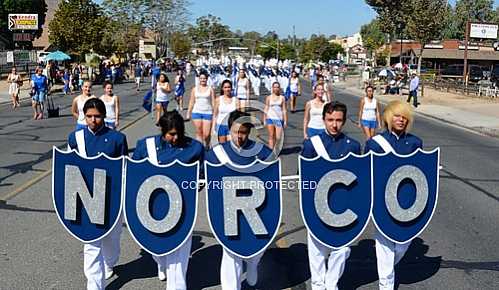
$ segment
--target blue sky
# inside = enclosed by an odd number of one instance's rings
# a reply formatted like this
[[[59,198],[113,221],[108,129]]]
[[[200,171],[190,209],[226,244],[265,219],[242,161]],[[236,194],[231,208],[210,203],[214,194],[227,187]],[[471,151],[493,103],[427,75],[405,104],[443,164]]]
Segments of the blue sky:
[[[308,37],[312,34],[324,34],[328,36],[334,34],[341,36],[350,35],[360,30],[361,25],[365,24],[375,17],[373,10],[362,0],[248,0],[244,1],[238,0],[191,0],[192,5],[190,9],[192,23],[198,17],[210,14],[220,17],[223,23],[230,26],[231,30],[256,31],[264,34],[269,31],[276,31],[281,38],[292,34],[294,24],[297,37]],[[495,8],[499,4],[499,0],[494,0]],[[93,0],[99,4],[103,0]],[[454,5],[456,0],[448,0]]]

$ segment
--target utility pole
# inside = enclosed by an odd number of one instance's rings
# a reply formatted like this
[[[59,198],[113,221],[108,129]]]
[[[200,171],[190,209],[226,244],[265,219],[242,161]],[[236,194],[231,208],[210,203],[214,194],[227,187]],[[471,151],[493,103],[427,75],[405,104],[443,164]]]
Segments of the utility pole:
[[[468,46],[470,30],[470,22],[469,19],[466,23],[465,36],[465,45],[464,58],[463,77],[463,82],[467,87],[467,82],[468,64]]]

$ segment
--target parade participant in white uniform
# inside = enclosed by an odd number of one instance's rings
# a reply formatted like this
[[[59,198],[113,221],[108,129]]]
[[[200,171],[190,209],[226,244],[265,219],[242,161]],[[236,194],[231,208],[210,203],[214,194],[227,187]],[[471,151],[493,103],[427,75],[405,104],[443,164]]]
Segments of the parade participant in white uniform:
[[[329,82],[325,80],[324,76],[318,76],[317,80],[317,84],[321,84],[322,85],[324,89],[324,93],[323,98],[324,102],[329,103],[327,102],[332,102],[333,98],[331,89],[328,83]]]
[[[249,138],[251,130],[252,124],[244,122],[244,118],[249,118],[250,114],[237,110],[229,114],[228,126],[229,125],[231,137],[230,141],[217,145],[206,153],[206,161],[215,164],[224,164],[229,162],[239,165],[249,165],[257,159],[262,160],[267,160],[273,152],[268,147],[263,144],[254,141]],[[222,290],[240,290],[241,286],[243,269],[243,263],[246,262],[246,280],[249,285],[253,286],[257,283],[258,277],[258,264],[264,252],[249,259],[244,259],[236,256],[224,249],[223,252],[220,273],[221,286]],[[249,155],[239,153],[243,150],[250,151],[259,146],[261,147],[257,154]]]
[[[68,144],[69,148],[77,150],[81,156],[88,157],[93,157],[103,153],[112,158],[115,158],[128,155],[128,147],[125,135],[109,128],[105,126],[104,119],[106,116],[106,107],[102,100],[95,98],[91,98],[85,104],[83,108],[84,115],[88,126],[82,129],[78,129],[70,134],[68,140]],[[84,258],[84,272],[87,279],[87,290],[101,290],[105,289],[105,279],[111,278],[113,274],[113,268],[119,259],[120,249],[120,237],[122,229],[121,215],[119,221],[107,236],[97,241],[85,244],[83,252]]]
[[[411,106],[404,102],[397,100],[389,103],[385,109],[383,115],[384,124],[386,131],[366,141],[365,152],[373,151],[377,153],[383,153],[394,152],[401,155],[411,154],[416,150],[423,147],[423,143],[421,139],[414,135],[408,133],[412,126],[413,122],[413,112]],[[379,290],[393,290],[395,282],[395,265],[402,259],[410,244],[410,241],[404,244],[398,244],[389,240],[378,231],[375,232],[375,241],[378,273],[379,279]]]
[[[362,129],[366,139],[369,139],[375,135],[375,129],[381,127],[380,120],[381,122],[380,114],[379,105],[376,98],[374,96],[373,91],[374,91],[373,87],[369,85],[365,88],[366,96],[360,100],[358,119],[358,126]]]
[[[249,80],[246,76],[246,72],[244,69],[240,69],[239,72],[236,84],[237,86],[236,90],[237,96],[238,99],[241,105],[241,110],[245,112],[245,108],[250,106],[250,87],[251,85]]]
[[[302,156],[308,158],[314,158],[319,155],[326,159],[339,159],[346,156],[351,152],[357,154],[361,153],[360,143],[341,132],[346,121],[347,109],[344,104],[337,102],[325,104],[323,112],[323,119],[325,124],[326,130],[320,134],[305,140],[303,147]],[[311,284],[312,290],[338,290],[337,284],[343,273],[346,261],[350,254],[350,248],[346,247],[336,250],[327,247],[314,238],[309,232],[307,238],[309,262],[311,275]]]
[[[116,129],[119,125],[120,102],[120,98],[116,95],[113,94],[113,85],[110,81],[105,81],[103,86],[104,90],[104,94],[100,98],[104,103],[106,107],[106,112],[105,125],[112,129]]]
[[[89,80],[87,80],[83,83],[82,90],[82,94],[74,98],[72,102],[72,109],[71,109],[73,117],[77,120],[76,129],[76,130],[85,128],[87,125],[85,117],[83,110],[85,102],[90,99],[92,98],[96,98],[95,96],[91,94],[92,84]]]
[[[156,86],[155,111],[156,109],[156,124],[159,122],[160,116],[164,114],[167,110],[170,98],[169,97],[169,93],[171,93],[171,87],[169,83],[169,80],[166,74],[162,73],[158,76],[158,80]]]
[[[290,81],[289,79],[290,84],[291,100],[290,106],[291,104],[291,111],[293,114],[296,110],[296,101],[297,97],[301,95],[301,86],[299,76],[297,72],[296,71],[292,71]]]
[[[176,160],[187,164],[199,161],[203,162],[204,154],[204,148],[201,143],[185,135],[185,130],[184,121],[181,115],[176,111],[168,111],[159,119],[159,124],[162,134],[144,138],[138,141],[132,159],[137,160],[148,158],[152,164],[168,164]],[[152,256],[158,266],[158,278],[162,281],[167,280],[166,290],[183,290],[187,289],[186,276],[191,248],[192,240],[192,236],[190,236],[185,243],[173,252],[165,256]]]
[[[325,127],[322,114],[325,103],[326,104],[323,100],[324,89],[322,85],[318,84],[315,87],[313,92],[314,98],[306,103],[304,115],[303,127],[304,139],[307,139],[313,136],[318,135],[324,131]]]
[[[228,118],[231,112],[232,112],[239,108],[239,100],[235,97],[232,96],[232,82],[229,80],[224,80],[222,83],[221,94],[215,101],[214,111],[215,127],[214,131],[217,137],[219,143],[223,143],[227,141],[230,135],[230,131],[228,125]]]
[[[212,104],[215,104],[215,94],[213,89],[207,85],[208,75],[206,72],[201,72],[199,76],[199,85],[192,88],[187,116],[187,120],[192,118],[192,121],[196,130],[196,139],[201,142],[204,146],[208,147],[210,140],[212,126],[213,108]]]
[[[274,82],[272,86],[272,94],[266,98],[265,105],[265,120],[267,127],[269,137],[268,142],[268,146],[273,149],[279,138],[280,140],[283,136],[283,131],[287,126],[288,119],[287,112],[287,107],[286,103],[285,98],[281,93],[281,88],[279,82]]]

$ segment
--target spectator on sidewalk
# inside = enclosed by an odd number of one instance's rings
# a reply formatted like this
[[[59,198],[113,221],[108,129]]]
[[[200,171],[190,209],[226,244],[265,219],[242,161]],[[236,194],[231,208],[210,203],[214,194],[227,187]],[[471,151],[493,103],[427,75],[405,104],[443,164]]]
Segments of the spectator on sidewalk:
[[[70,93],[70,81],[71,79],[69,70],[66,68],[64,71],[63,77],[64,85],[64,94],[66,95]]]
[[[37,67],[36,72],[35,70],[35,75],[32,76],[31,81],[32,93],[31,91],[32,99],[32,105],[34,113],[33,119],[43,119],[44,103],[45,98],[48,91],[48,78],[42,74],[43,70],[41,67]]]
[[[418,105],[419,104],[417,98],[417,93],[419,86],[419,79],[416,73],[414,71],[412,74],[410,83],[409,88],[409,95],[407,101],[409,104],[411,100],[412,97],[413,99],[413,105],[416,109]]]
[[[17,68],[13,67],[10,74],[8,76],[7,81],[9,84],[9,95],[11,96],[13,109],[20,107],[19,98],[19,93],[20,87],[22,84],[21,76],[17,73]]]

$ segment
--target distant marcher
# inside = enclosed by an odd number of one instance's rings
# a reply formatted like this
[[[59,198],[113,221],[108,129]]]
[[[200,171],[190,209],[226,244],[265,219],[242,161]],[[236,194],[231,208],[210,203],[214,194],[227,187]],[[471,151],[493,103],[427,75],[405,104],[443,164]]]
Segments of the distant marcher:
[[[294,113],[296,110],[296,103],[297,97],[301,95],[301,86],[299,76],[297,72],[293,71],[291,74],[290,83],[291,101],[290,106],[291,104],[291,113]]]
[[[83,108],[87,100],[93,98],[97,98],[91,94],[92,83],[88,80],[83,83],[82,89],[82,93],[73,99],[72,106],[72,113],[73,117],[77,120],[76,130],[82,129],[87,127],[87,125]]]
[[[313,94],[314,98],[306,103],[305,108],[303,126],[304,139],[308,139],[325,131],[325,125],[322,117],[324,105],[327,103],[323,101],[324,89],[321,84],[317,84],[314,89]]]
[[[31,80],[32,92],[32,105],[34,113],[33,119],[43,119],[44,103],[45,98],[48,91],[48,80],[46,76],[42,74],[43,70],[40,66],[35,71],[35,75],[33,75]]]
[[[324,93],[323,98],[324,102],[329,103],[327,102],[332,102],[332,93],[328,84],[328,82],[325,78],[325,77],[321,75],[317,77],[317,85],[319,84],[323,86],[324,90]]]
[[[268,146],[273,150],[275,145],[279,139],[283,138],[283,131],[287,126],[288,119],[287,115],[287,111],[285,97],[281,93],[281,88],[279,82],[274,82],[272,86],[272,94],[266,98],[265,105],[265,121],[267,126],[268,134]]]
[[[419,78],[416,73],[412,73],[411,79],[409,87],[409,95],[407,101],[409,104],[411,100],[411,96],[413,99],[413,106],[417,108],[418,104],[419,104],[417,98],[417,94],[419,86]]]
[[[144,69],[143,68],[142,64],[138,63],[135,65],[134,74],[136,86],[136,91],[140,91],[140,87],[141,81],[143,74]]]
[[[241,104],[241,111],[245,112],[245,108],[250,106],[250,89],[251,85],[249,80],[246,76],[246,72],[244,69],[240,69],[236,84],[237,88],[236,94],[238,99]]]
[[[119,97],[113,94],[113,84],[109,82],[104,82],[103,89],[104,87],[104,94],[100,98],[104,103],[106,107],[106,111],[105,126],[115,130],[119,125],[120,101]]]
[[[158,78],[156,86],[156,97],[155,101],[156,119],[156,124],[158,124],[160,118],[167,110],[170,98],[168,93],[171,93],[171,88],[168,77],[165,73],[161,73]]]
[[[7,82],[9,83],[9,90],[8,92],[10,96],[11,96],[13,109],[20,107],[19,96],[20,87],[22,84],[21,77],[17,72],[17,68],[13,67],[10,74],[9,74],[7,78]]]
[[[183,108],[183,99],[185,92],[185,78],[181,69],[177,70],[177,75],[175,81],[175,99],[177,103],[177,111],[182,114]]]
[[[358,124],[359,128],[362,128],[363,132],[367,139],[369,139],[375,135],[375,129],[381,127],[381,122],[379,106],[377,100],[374,96],[374,88],[371,86],[367,86],[365,90],[367,96],[363,98],[360,101],[358,116]]]

